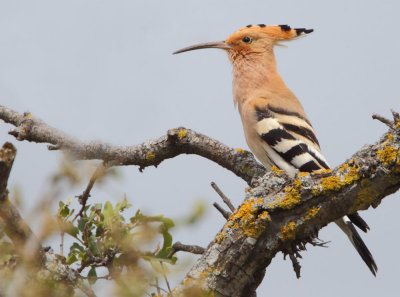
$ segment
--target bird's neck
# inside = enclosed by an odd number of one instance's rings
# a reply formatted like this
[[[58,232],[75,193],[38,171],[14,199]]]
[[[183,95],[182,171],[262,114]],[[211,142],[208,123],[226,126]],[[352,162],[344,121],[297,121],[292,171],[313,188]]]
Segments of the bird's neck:
[[[239,109],[246,100],[256,98],[264,98],[283,97],[287,96],[291,97],[293,94],[287,87],[277,70],[275,57],[272,51],[271,52],[257,53],[251,53],[244,55],[239,54],[230,56],[233,67],[233,93],[235,105],[239,103]]]

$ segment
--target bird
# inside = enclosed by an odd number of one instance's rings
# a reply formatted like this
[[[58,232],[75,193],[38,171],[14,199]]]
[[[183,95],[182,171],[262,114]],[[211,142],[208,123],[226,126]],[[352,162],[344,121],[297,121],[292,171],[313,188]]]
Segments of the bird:
[[[234,105],[238,107],[243,126],[246,141],[250,149],[266,168],[270,169],[274,166],[285,171],[289,176],[294,177],[298,171],[303,172],[312,172],[324,169],[330,169],[328,163],[322,154],[318,140],[311,124],[300,102],[294,94],[287,86],[278,72],[276,60],[273,47],[281,45],[281,42],[290,41],[312,33],[314,29],[298,28],[292,28],[288,25],[271,25],[259,24],[257,25],[248,25],[238,30],[222,41],[202,43],[183,48],[172,54],[176,54],[194,50],[210,48],[222,49],[226,52],[233,67],[233,95]],[[377,266],[371,253],[354,226],[365,232],[369,231],[369,226],[358,213],[353,213],[334,221],[346,235],[374,276],[377,272]]]

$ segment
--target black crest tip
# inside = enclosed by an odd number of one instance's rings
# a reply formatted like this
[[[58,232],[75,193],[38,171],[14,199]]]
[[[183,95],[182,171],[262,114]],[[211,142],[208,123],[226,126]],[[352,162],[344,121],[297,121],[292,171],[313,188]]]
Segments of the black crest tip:
[[[292,28],[288,25],[279,25],[280,28],[284,31],[290,31],[291,29]]]

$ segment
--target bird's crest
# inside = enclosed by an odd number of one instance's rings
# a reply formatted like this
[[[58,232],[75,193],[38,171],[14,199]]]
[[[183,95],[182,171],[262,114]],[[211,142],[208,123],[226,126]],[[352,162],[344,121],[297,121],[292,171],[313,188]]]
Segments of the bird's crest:
[[[243,36],[249,35],[258,38],[263,38],[268,37],[272,40],[276,42],[283,41],[288,41],[305,35],[310,33],[314,31],[313,29],[299,28],[292,28],[287,25],[269,25],[269,26],[262,24],[256,25],[248,25],[242,28],[235,32],[226,39],[227,43],[234,42],[235,40],[239,40],[243,38]]]
[[[299,37],[313,32],[313,29],[297,28],[292,28],[288,25],[269,25],[259,24],[257,25],[248,25],[240,29],[231,35],[232,38],[235,35],[241,35],[249,33],[252,34],[268,35],[268,36],[277,41],[291,40],[291,39]]]

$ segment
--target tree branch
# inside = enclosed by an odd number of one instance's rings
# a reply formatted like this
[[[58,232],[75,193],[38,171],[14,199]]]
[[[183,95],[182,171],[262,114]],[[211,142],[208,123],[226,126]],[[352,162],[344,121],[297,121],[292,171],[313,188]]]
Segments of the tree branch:
[[[11,240],[18,251],[18,252],[24,256],[30,255],[33,260],[40,261],[40,256],[42,253],[42,249],[36,237],[21,216],[17,209],[9,200],[7,186],[9,176],[16,154],[16,149],[11,143],[6,142],[0,150],[0,217],[5,223],[5,232]]]
[[[215,182],[211,182],[211,186],[217,193],[221,198],[225,204],[229,207],[230,211],[235,211],[235,208],[228,197],[224,194],[216,184]]]
[[[37,273],[37,276],[43,278],[50,277],[49,272],[53,273],[56,279],[63,280],[68,285],[79,288],[88,296],[95,297],[94,292],[83,283],[78,273],[74,270],[70,268],[50,249],[43,249],[39,241],[28,225],[22,218],[18,210],[9,200],[7,186],[9,176],[16,154],[16,148],[10,143],[6,142],[0,150],[0,216],[5,224],[5,232],[13,243],[20,257],[26,261],[34,263],[36,267],[43,273]]]
[[[230,148],[218,141],[196,132],[189,129],[182,128],[170,129],[166,135],[154,140],[149,140],[141,144],[134,146],[114,146],[99,142],[94,142],[84,143],[72,137],[61,131],[49,126],[29,113],[22,114],[2,106],[0,106],[0,119],[15,126],[9,133],[14,136],[20,141],[25,140],[40,143],[48,143],[52,145],[50,149],[59,149],[70,153],[77,159],[97,159],[104,160],[107,166],[124,165],[138,165],[141,170],[149,166],[156,166],[166,159],[172,158],[182,154],[196,154],[211,160],[232,172],[243,179],[250,185],[253,180],[261,176],[265,173],[265,168],[255,160],[252,154],[243,150]]]
[[[263,279],[266,269],[276,254],[281,250],[284,254],[297,255],[299,251],[304,249],[306,243],[314,244],[319,230],[337,219],[360,210],[378,206],[382,199],[400,188],[400,133],[399,114],[393,112],[394,122],[389,121],[381,117],[374,116],[391,128],[377,144],[365,146],[350,159],[339,167],[332,171],[324,171],[311,174],[299,173],[295,179],[289,179],[282,171],[270,172],[263,176],[265,169],[244,151],[231,149],[212,139],[188,129],[180,128],[170,130],[166,136],[131,147],[115,147],[99,143],[82,143],[34,118],[29,114],[22,115],[0,106],[0,118],[17,126],[11,132],[17,139],[50,143],[57,148],[73,153],[78,159],[102,159],[109,165],[138,165],[141,169],[151,165],[156,166],[164,160],[183,153],[200,155],[213,161],[230,170],[253,186],[246,193],[246,197],[241,206],[236,209],[222,229],[188,273],[184,281],[173,290],[175,296],[187,295],[192,289],[202,287],[206,292],[213,291],[215,296],[253,296],[256,288]],[[295,269],[299,271],[300,265],[295,264]]]
[[[205,250],[204,248],[196,245],[185,245],[178,241],[179,242],[175,242],[172,246],[172,250],[168,255],[167,257],[170,258],[177,252],[181,251],[188,252],[194,254],[203,254]]]
[[[383,198],[397,191],[400,187],[400,130],[399,117],[394,114],[395,121],[390,124],[390,133],[386,133],[377,144],[365,146],[350,159],[333,171],[326,171],[313,174],[299,173],[293,181],[280,172],[269,172],[258,181],[258,185],[247,192],[245,201],[233,214],[202,256],[188,273],[184,281],[173,290],[179,296],[183,296],[200,285],[206,292],[212,291],[217,296],[250,296],[261,282],[267,268],[276,254],[281,251],[285,254],[296,254],[303,249],[306,243],[313,243],[320,229],[329,223],[355,211],[368,209],[370,206],[377,207]],[[301,266],[297,262],[294,268],[298,272]]]

